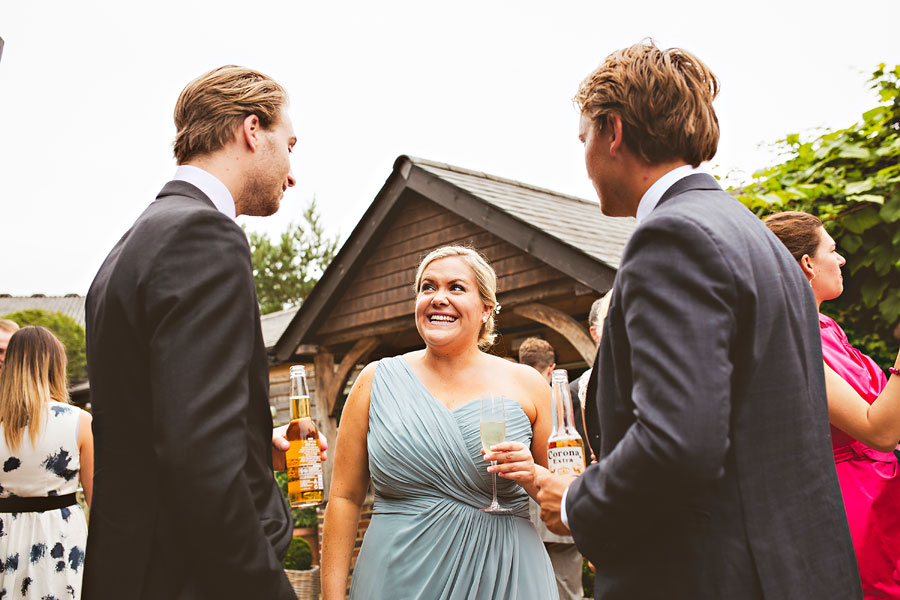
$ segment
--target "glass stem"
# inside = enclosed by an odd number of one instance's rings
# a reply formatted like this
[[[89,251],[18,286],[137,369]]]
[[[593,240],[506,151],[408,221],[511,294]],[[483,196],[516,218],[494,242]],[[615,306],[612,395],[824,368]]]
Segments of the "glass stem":
[[[494,509],[499,508],[499,505],[497,497],[496,482],[496,473],[492,473],[492,484],[493,498],[491,508]],[[497,463],[494,461],[492,461],[492,466],[496,466]]]

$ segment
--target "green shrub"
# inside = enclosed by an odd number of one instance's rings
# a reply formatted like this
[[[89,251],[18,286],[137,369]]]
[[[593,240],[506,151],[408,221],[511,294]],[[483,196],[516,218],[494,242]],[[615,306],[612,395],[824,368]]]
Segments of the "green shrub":
[[[284,569],[299,570],[307,570],[311,568],[312,562],[312,551],[308,542],[302,538],[294,537],[291,542],[286,556],[282,563]]]
[[[30,325],[37,326],[42,326],[50,330],[65,346],[68,364],[67,369],[67,375],[70,381],[82,379],[86,377],[85,329],[71,317],[61,312],[36,309],[28,309],[0,316],[3,319],[9,319],[15,322],[21,327]]]
[[[583,558],[582,573],[582,577],[583,593],[585,598],[594,598],[594,572],[590,569],[588,560]]]

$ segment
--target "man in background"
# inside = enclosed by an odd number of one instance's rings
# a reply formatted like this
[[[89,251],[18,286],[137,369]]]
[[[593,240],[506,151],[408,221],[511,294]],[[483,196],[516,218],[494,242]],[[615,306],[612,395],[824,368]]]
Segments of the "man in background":
[[[582,557],[575,545],[571,536],[558,535],[548,530],[540,518],[540,507],[533,499],[529,499],[530,518],[534,524],[551,560],[555,575],[560,600],[581,600],[583,596],[582,575]],[[522,342],[518,352],[519,362],[535,368],[550,384],[552,371],[556,368],[554,347],[545,340],[531,336]],[[580,404],[574,413],[576,424],[581,418]],[[573,397],[573,406],[577,402],[577,398]]]
[[[182,92],[175,107],[175,156],[179,165],[174,177],[110,252],[95,278],[87,297],[87,354],[93,406],[96,465],[84,580],[85,600],[132,598],[187,600],[206,598],[295,599],[280,563],[293,534],[288,508],[273,477],[271,416],[268,401],[268,367],[246,236],[233,219],[239,214],[265,216],[276,213],[285,190],[294,185],[289,155],[296,140],[287,110],[288,95],[279,84],[259,71],[228,65],[196,78]]]
[[[8,319],[0,319],[0,368],[2,368],[5,358],[5,354],[10,338],[19,328],[18,324]]]

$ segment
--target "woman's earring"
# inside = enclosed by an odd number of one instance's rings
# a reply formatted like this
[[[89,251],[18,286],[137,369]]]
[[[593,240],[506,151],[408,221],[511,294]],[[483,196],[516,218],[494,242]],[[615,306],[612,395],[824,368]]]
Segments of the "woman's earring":
[[[488,316],[486,315],[484,315],[482,319],[483,323],[486,323],[488,319]]]

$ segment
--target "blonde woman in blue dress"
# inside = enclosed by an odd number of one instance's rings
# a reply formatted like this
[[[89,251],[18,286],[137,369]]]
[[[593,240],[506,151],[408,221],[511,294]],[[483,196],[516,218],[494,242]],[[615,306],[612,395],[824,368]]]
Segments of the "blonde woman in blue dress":
[[[415,322],[426,348],[370,364],[360,373],[343,410],[336,448],[334,472],[325,519],[322,575],[324,600],[344,599],[359,515],[371,476],[375,493],[373,514],[353,573],[350,598],[464,599],[469,600],[557,599],[557,591],[550,561],[528,515],[528,496],[537,494],[532,485],[535,463],[546,466],[546,441],[550,431],[550,389],[537,371],[484,352],[493,342],[494,317],[497,309],[495,273],[479,253],[467,247],[449,246],[432,251],[420,264],[416,277]],[[480,511],[492,500],[490,464],[480,449],[480,398],[502,394],[506,416],[506,442],[494,446],[490,458],[503,458],[505,463],[495,467],[499,503],[514,512],[503,516]]]

